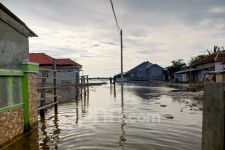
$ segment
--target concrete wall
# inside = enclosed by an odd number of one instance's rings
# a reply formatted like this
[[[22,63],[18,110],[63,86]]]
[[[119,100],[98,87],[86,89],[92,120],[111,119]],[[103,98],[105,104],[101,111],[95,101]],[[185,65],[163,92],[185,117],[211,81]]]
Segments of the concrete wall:
[[[203,114],[203,120],[202,139],[202,150],[224,150],[224,138],[225,112],[225,84],[223,83],[209,83],[205,85],[204,94],[203,109],[204,107]]]
[[[1,104],[0,109],[0,149],[6,144],[10,142],[25,132],[29,131],[31,129],[36,127],[38,122],[37,100],[36,77],[36,73],[28,70],[21,71],[9,70],[3,69],[5,70],[0,70],[0,81],[5,80],[1,86],[0,90],[0,94],[4,93],[5,99],[1,99],[1,96],[0,99]],[[38,66],[37,68],[34,70],[38,70]]]
[[[26,59],[28,55],[29,49],[28,42],[28,38],[21,34],[11,27],[1,20],[0,21],[0,57],[1,55],[0,64],[0,68],[3,69],[16,69],[20,68],[20,67],[22,60]]]
[[[56,81],[58,86],[63,85],[73,84],[74,87],[70,87],[61,86],[61,88],[58,88],[57,91],[57,96],[59,96],[59,99],[63,101],[74,100],[76,97],[78,93],[75,87],[76,81],[76,76],[79,76],[79,70],[77,69],[65,66],[62,66],[58,67],[57,65],[57,74],[56,72],[57,79]],[[53,83],[53,78],[52,80],[53,74],[52,72],[49,72],[47,73],[49,78],[47,78],[46,83],[50,85],[54,84]],[[42,69],[52,69],[52,66],[41,66]],[[38,82],[39,86],[41,83],[41,79],[39,79]],[[43,73],[39,73],[38,76],[39,77],[43,76],[41,74]],[[40,93],[39,94],[40,96]]]
[[[21,83],[22,85],[21,77],[0,77],[0,108],[9,106],[10,105],[20,104],[22,99],[21,97],[22,95],[21,90]]]
[[[179,73],[175,74],[175,81],[185,83],[189,82],[189,74],[187,73],[180,73],[178,74]]]
[[[220,71],[224,70],[224,66],[225,66],[224,64],[221,63],[223,62],[215,62],[215,71]]]

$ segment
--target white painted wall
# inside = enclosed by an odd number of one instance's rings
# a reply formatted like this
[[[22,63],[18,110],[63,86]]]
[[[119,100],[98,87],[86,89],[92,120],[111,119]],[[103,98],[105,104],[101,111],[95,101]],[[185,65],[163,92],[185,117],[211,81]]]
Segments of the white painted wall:
[[[215,62],[215,71],[220,71],[224,70],[225,65],[223,64],[221,63],[223,62]]]

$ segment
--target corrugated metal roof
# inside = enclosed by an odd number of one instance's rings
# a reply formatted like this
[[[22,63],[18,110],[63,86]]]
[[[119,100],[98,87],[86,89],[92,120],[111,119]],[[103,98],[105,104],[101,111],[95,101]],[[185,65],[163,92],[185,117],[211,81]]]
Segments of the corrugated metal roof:
[[[206,72],[209,74],[214,74],[225,73],[225,70],[221,70],[219,71],[212,71]]]
[[[154,65],[148,61],[145,61],[135,67],[128,71],[127,73],[134,71],[140,67],[142,66],[146,66],[145,67],[146,70],[149,66]]]
[[[182,70],[174,73],[177,73],[175,74],[183,73],[190,72],[198,70],[202,70],[200,69],[189,69],[185,70]]]

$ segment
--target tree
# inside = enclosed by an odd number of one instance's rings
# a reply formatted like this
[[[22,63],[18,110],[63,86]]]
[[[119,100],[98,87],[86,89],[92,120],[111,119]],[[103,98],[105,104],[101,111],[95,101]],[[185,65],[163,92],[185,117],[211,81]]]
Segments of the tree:
[[[185,64],[187,63],[183,62],[183,59],[179,59],[171,61],[172,65],[165,68],[168,70],[169,74],[172,78],[173,80],[173,77],[174,73],[183,69],[188,66]]]
[[[216,45],[214,45],[213,50],[207,50],[207,51],[209,55],[217,52],[224,51],[225,50],[223,46],[221,47],[220,47]]]
[[[203,54],[204,55],[199,55],[195,57],[192,57],[188,64],[190,66],[192,66],[200,60],[201,60],[207,56]]]

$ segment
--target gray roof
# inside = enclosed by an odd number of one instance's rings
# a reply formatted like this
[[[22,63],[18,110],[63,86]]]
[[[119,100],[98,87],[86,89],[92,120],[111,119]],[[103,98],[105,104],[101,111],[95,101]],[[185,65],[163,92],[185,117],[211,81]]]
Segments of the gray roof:
[[[193,71],[200,70],[202,69],[198,69],[190,68],[192,69],[183,70],[175,72],[176,74],[183,73],[192,72]]]
[[[209,74],[214,74],[225,73],[225,70],[221,70],[219,71],[212,71],[206,72]]]
[[[24,33],[20,27],[16,27],[18,26],[14,23],[13,22],[12,20],[8,19],[6,19],[6,16],[5,18],[3,13],[4,12],[5,13],[13,19],[22,26],[28,31],[26,35],[26,36],[33,37],[37,37],[37,34],[36,34],[21,20],[7,8],[0,2],[0,10],[1,10],[4,11],[2,12],[0,11],[0,20],[1,20],[9,25],[22,34],[24,34]]]
[[[154,65],[148,61],[145,61],[135,67],[128,71],[127,73],[134,71],[140,67],[143,66],[145,66],[145,70],[146,69],[152,65]]]

